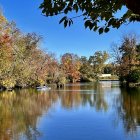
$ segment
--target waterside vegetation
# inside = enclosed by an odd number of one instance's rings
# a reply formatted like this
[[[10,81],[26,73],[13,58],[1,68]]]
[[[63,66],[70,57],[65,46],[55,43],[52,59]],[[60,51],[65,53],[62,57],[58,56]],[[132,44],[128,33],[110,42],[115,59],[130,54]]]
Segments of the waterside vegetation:
[[[61,56],[58,61],[53,53],[49,53],[43,52],[40,48],[42,37],[34,33],[22,33],[16,26],[15,22],[9,22],[3,14],[0,14],[0,89],[12,89],[18,87],[22,88],[25,87],[34,87],[40,85],[55,83],[59,86],[63,85],[68,82],[73,82],[71,83],[79,82],[100,80],[99,75],[104,74],[112,74],[114,77],[119,76],[120,80],[124,82],[133,83],[138,83],[140,79],[140,47],[139,43],[134,36],[127,36],[123,38],[121,45],[116,45],[113,50],[114,54],[113,55],[116,59],[112,63],[107,63],[107,60],[112,56],[105,51],[98,51],[88,58],[84,56],[80,57],[78,55],[70,53],[66,53]]]

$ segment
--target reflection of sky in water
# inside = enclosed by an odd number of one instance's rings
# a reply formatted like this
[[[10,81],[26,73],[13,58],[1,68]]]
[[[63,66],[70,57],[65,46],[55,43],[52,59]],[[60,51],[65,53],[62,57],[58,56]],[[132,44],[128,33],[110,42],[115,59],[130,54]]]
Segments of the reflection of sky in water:
[[[140,138],[140,100],[140,95],[136,93],[138,93],[139,89],[131,90],[122,89],[118,86],[117,86],[117,82],[111,82],[111,86],[104,87],[99,84],[95,84],[91,83],[87,84],[75,84],[67,85],[65,89],[55,90],[54,89],[46,92],[38,92],[35,90],[31,91],[27,90],[20,90],[17,94],[13,93],[13,94],[4,93],[0,95],[0,103],[3,103],[4,107],[0,104],[1,113],[0,111],[0,136],[6,137],[8,135],[3,132],[9,127],[8,131],[11,133],[8,140],[9,140],[13,137],[14,140],[18,139],[23,140],[95,140],[105,140],[103,139],[112,140],[139,140]],[[7,122],[10,126],[3,123],[9,120],[11,121]],[[5,110],[9,113],[4,115]],[[116,86],[112,86],[114,83]],[[129,94],[132,92],[133,91],[133,94]]]

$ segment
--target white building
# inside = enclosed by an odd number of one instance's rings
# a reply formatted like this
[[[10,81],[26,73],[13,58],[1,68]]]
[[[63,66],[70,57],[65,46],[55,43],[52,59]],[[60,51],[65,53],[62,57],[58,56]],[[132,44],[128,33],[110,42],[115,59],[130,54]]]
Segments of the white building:
[[[103,74],[99,75],[100,78],[109,77],[111,77],[111,74]]]

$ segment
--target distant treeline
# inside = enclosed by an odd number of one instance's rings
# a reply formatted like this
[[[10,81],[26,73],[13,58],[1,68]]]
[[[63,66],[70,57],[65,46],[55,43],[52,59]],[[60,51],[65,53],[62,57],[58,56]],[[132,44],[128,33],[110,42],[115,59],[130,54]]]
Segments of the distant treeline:
[[[91,81],[99,79],[99,74],[105,73],[115,75],[119,75],[121,80],[127,80],[132,79],[131,75],[135,75],[139,73],[140,57],[140,48],[135,39],[133,38],[125,38],[120,48],[114,47],[114,55],[117,61],[114,61],[114,63],[106,64],[105,62],[109,59],[111,55],[110,55],[105,51],[98,51],[88,58],[84,57],[80,57],[75,54],[69,53],[62,55],[59,61],[56,59],[54,54],[44,52],[40,49],[40,45],[42,37],[34,33],[29,33],[25,34],[20,31],[16,26],[15,22],[10,22],[0,13],[0,88],[6,88],[10,89],[16,87],[25,87],[43,85],[49,83],[65,84],[67,82],[87,81]],[[132,81],[136,82],[138,78]]]

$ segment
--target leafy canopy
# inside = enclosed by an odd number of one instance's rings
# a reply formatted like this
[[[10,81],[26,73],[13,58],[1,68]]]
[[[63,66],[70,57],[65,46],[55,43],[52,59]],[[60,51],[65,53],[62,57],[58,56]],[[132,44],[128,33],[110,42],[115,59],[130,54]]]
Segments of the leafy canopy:
[[[140,0],[44,0],[42,4],[40,6],[40,10],[41,8],[43,14],[48,17],[49,16],[61,15],[63,16],[59,23],[63,23],[65,27],[69,26],[73,23],[73,19],[80,17],[84,18],[83,19],[85,28],[89,28],[90,30],[97,31],[98,31],[100,35],[101,33],[109,31],[111,27],[115,28],[119,28],[122,24],[130,22],[139,21],[140,21]],[[76,13],[76,17],[70,17],[70,13]],[[120,12],[124,11],[123,9],[126,9],[121,16],[116,16],[121,14],[118,12]]]

